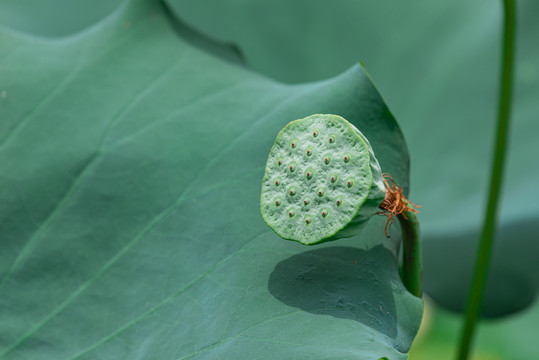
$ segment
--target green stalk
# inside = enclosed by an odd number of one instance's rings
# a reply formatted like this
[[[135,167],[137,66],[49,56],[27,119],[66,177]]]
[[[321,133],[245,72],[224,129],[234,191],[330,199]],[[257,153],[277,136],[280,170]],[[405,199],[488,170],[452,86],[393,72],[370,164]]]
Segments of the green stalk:
[[[489,264],[492,250],[493,240],[496,228],[498,206],[502,181],[506,152],[511,104],[514,50],[515,28],[515,0],[504,0],[504,24],[503,47],[503,57],[501,71],[501,81],[499,99],[499,107],[497,129],[488,200],[486,211],[473,278],[468,300],[465,324],[462,332],[458,360],[468,359],[470,349],[476,325],[479,318]]]
[[[422,263],[419,225],[415,213],[411,211],[407,211],[402,214],[397,215],[401,227],[403,244],[403,259],[401,276],[404,285],[410,293],[417,297],[422,297]]]

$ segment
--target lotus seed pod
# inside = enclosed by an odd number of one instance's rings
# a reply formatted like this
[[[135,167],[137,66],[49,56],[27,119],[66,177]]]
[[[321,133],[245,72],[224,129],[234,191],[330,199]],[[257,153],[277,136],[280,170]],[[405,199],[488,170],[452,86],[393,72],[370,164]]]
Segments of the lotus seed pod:
[[[309,245],[357,235],[366,224],[369,219],[379,211],[378,207],[384,199],[385,189],[379,164],[368,141],[360,131],[342,117],[335,115],[316,114],[302,119],[293,121],[280,131],[270,152],[262,182],[261,203],[261,211],[264,221],[282,238],[296,241]]]

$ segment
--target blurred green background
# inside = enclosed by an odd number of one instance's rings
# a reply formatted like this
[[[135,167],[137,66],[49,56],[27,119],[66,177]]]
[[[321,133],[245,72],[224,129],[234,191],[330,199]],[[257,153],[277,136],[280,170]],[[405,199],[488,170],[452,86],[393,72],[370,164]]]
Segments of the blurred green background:
[[[416,2],[352,0],[321,1],[293,0],[258,1],[254,0],[166,0],[166,4],[177,19],[196,33],[240,50],[244,65],[283,83],[300,83],[322,80],[341,74],[359,61],[365,65],[404,133],[411,157],[410,199],[423,207],[420,218],[423,233],[425,290],[429,297],[424,327],[411,352],[411,359],[450,359],[453,353],[462,320],[458,312],[463,309],[472,269],[486,196],[496,113],[501,44],[501,1],[484,0],[443,2],[422,0]],[[539,1],[518,1],[516,70],[511,132],[499,226],[485,301],[484,314],[488,319],[479,328],[476,359],[506,359],[539,358],[539,351],[533,340],[539,332],[539,307],[534,303],[539,280],[539,193],[537,186],[539,167],[535,154],[539,111]],[[62,37],[74,34],[93,25],[119,7],[122,1],[55,1],[3,0],[0,4],[0,25],[42,37]]]

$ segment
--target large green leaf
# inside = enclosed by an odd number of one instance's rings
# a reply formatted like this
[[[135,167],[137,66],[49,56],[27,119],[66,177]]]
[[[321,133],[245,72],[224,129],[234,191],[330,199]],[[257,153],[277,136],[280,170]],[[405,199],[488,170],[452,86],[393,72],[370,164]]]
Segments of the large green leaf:
[[[337,1],[277,0],[268,2],[239,0],[194,2],[183,0],[166,0],[183,19],[203,32],[221,40],[239,43],[250,66],[272,77],[289,82],[316,80],[335,75],[359,59],[365,63],[400,121],[409,144],[412,162],[412,201],[423,206],[420,217],[425,247],[425,290],[438,301],[453,309],[463,309],[470,277],[477,247],[477,230],[481,225],[486,198],[496,110],[501,37],[501,1],[486,0],[441,2],[424,0],[412,3],[393,1]],[[539,218],[539,191],[535,191],[539,170],[534,158],[539,108],[539,49],[537,45],[539,1],[519,1],[517,54],[513,122],[500,225],[502,233],[498,238],[483,314],[493,316],[507,314],[526,306],[539,284],[539,263],[528,256],[539,251],[539,233],[536,226]],[[500,279],[499,273],[510,273],[510,278]],[[504,293],[503,302],[497,296]]]
[[[404,186],[408,183],[408,155],[401,131],[363,69],[358,65],[329,81],[293,86],[280,84],[197,50],[181,38],[158,1],[128,1],[89,29],[61,38],[42,38],[5,28],[0,31],[1,84],[0,169],[0,276],[0,359],[155,359],[216,358],[220,359],[275,358],[404,359],[421,320],[422,302],[408,293],[398,278],[396,255],[399,236],[387,239],[383,236],[384,217],[372,220],[361,236],[309,251],[304,246],[279,239],[263,222],[259,212],[259,196],[265,161],[277,131],[290,121],[314,113],[335,113],[346,117],[368,137],[384,170],[391,172]]]

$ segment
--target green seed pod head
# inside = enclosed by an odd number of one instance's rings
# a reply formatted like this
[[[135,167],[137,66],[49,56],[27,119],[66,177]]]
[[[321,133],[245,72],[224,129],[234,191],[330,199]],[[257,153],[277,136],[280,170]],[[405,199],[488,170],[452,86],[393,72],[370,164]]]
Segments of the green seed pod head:
[[[342,117],[335,115],[316,114],[302,119],[293,121],[280,131],[270,152],[262,182],[261,203],[261,211],[264,221],[282,238],[296,241],[309,245],[357,235],[373,215],[379,210],[378,205],[384,200],[385,190],[379,164],[368,141],[360,131]]]

